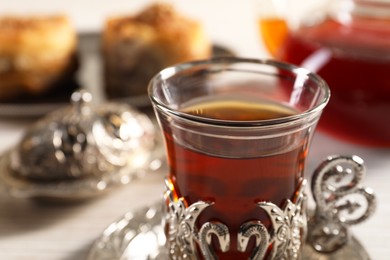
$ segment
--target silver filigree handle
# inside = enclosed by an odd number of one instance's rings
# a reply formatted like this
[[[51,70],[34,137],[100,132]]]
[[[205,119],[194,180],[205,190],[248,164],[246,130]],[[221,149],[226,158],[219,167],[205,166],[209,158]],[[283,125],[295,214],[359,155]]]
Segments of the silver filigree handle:
[[[372,215],[376,207],[376,200],[373,191],[369,188],[364,187],[360,185],[366,171],[362,159],[357,156],[330,156],[316,169],[312,178],[312,183],[311,187],[316,206],[315,214],[310,220],[308,224],[309,228],[308,240],[316,251],[324,253],[331,253],[343,247],[349,241],[349,232],[348,227],[362,222]]]

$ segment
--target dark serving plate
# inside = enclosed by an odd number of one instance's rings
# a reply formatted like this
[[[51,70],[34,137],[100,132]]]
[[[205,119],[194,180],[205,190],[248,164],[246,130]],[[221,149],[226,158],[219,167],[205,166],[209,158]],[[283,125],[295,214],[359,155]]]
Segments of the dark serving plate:
[[[63,83],[64,85],[42,96],[35,98],[31,97],[10,101],[0,101],[0,116],[5,117],[37,117],[42,116],[69,103],[71,94],[78,88],[85,88],[93,94],[94,100],[98,103],[106,100],[104,87],[102,59],[100,53],[100,34],[97,32],[87,32],[79,34],[78,56],[79,60],[79,66],[75,79],[70,79]],[[146,95],[130,96],[116,101],[125,102],[136,107],[143,107],[151,105]],[[234,55],[233,52],[222,46],[218,45],[213,45],[213,56],[229,56]]]

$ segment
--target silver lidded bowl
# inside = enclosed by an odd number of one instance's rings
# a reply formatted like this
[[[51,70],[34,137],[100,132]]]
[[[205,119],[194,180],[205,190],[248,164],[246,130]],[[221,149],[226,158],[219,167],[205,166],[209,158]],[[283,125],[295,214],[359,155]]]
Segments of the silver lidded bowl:
[[[134,176],[159,166],[160,151],[153,123],[147,116],[134,108],[125,104],[115,103],[107,103],[99,105],[93,105],[91,93],[84,90],[80,90],[73,93],[71,99],[71,105],[53,112],[38,121],[27,130],[17,146],[0,158],[0,177],[8,190],[12,194],[26,197],[37,196],[72,197],[84,197],[94,195],[113,186],[128,183]]]

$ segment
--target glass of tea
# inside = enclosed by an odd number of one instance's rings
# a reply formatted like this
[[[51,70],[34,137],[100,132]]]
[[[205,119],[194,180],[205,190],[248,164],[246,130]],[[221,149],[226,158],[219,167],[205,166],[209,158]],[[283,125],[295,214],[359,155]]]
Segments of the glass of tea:
[[[305,229],[305,185],[304,170],[312,136],[321,114],[329,99],[329,90],[326,83],[318,76],[305,69],[274,61],[229,57],[186,63],[164,69],[151,80],[149,87],[149,95],[164,137],[169,171],[166,177],[166,232],[169,250],[173,259],[216,259],[280,259],[298,259]]]
[[[273,58],[304,67],[320,75],[328,84],[332,92],[332,98],[323,114],[319,129],[343,140],[362,145],[378,147],[390,147],[390,120],[386,120],[390,111],[390,82],[388,74],[390,70],[390,2],[381,0],[332,0],[317,4],[313,3],[311,8],[307,8],[308,1],[296,0],[257,0],[259,13],[259,28],[263,41]],[[306,6],[300,9],[296,6]]]

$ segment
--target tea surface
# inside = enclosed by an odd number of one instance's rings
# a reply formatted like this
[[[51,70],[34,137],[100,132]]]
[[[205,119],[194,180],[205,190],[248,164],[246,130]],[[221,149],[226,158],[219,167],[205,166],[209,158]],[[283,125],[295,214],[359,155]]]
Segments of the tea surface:
[[[290,107],[272,102],[248,102],[244,100],[236,100],[232,99],[226,100],[223,99],[210,102],[202,102],[182,109],[183,112],[201,117],[223,120],[236,121],[253,121],[275,119],[293,115],[297,112]]]

